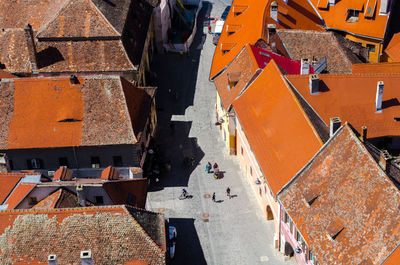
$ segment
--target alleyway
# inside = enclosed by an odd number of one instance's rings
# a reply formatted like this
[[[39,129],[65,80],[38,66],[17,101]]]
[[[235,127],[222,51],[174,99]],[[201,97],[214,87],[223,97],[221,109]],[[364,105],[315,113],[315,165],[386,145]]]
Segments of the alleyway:
[[[273,223],[265,221],[260,208],[254,198],[255,194],[248,185],[247,180],[242,178],[236,158],[228,156],[218,128],[215,124],[215,86],[208,79],[214,48],[211,36],[203,33],[202,21],[199,21],[198,31],[189,55],[182,56],[173,54],[158,56],[153,63],[160,83],[157,96],[159,129],[157,141],[161,163],[171,161],[172,167],[171,173],[164,171],[158,183],[152,184],[148,196],[147,206],[149,210],[164,212],[170,223],[177,228],[178,234],[175,257],[172,264],[210,264],[214,265],[293,264],[292,262],[283,262],[283,256],[273,248]],[[205,4],[201,16],[220,16],[230,1],[216,0]],[[215,180],[203,170],[208,161],[212,163],[217,162],[224,173],[223,179]],[[193,154],[195,158],[195,167],[186,167],[183,162],[184,156]],[[178,199],[184,186],[194,198],[183,200]],[[229,185],[232,194],[237,196],[229,200],[224,192]],[[217,202],[213,202],[208,196],[215,192]]]

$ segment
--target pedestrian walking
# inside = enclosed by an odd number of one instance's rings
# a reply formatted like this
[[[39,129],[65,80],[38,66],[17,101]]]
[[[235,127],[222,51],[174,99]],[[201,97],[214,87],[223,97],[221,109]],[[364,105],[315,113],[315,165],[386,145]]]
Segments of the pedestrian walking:
[[[206,166],[205,171],[208,173],[210,173],[212,166],[210,162],[208,162]]]
[[[215,191],[212,196],[212,201],[215,202],[215,197],[216,199]]]
[[[230,189],[228,186],[226,190],[227,196],[230,200],[231,199],[230,190]]]
[[[217,163],[214,163],[213,168],[214,168],[214,172],[217,173],[219,172],[219,168]]]

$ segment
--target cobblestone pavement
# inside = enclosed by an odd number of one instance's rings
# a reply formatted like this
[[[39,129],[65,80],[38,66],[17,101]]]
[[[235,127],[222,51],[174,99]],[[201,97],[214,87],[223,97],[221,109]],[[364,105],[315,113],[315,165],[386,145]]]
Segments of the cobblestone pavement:
[[[177,228],[178,234],[175,257],[172,264],[211,264],[216,265],[251,264],[293,264],[293,261],[285,262],[283,256],[273,248],[273,221],[266,221],[258,204],[255,200],[256,195],[242,175],[236,157],[228,156],[219,129],[215,125],[215,106],[216,92],[214,84],[208,80],[212,58],[215,47],[212,43],[212,37],[203,32],[201,17],[198,30],[189,55],[180,55],[172,54],[156,56],[153,67],[157,73],[159,84],[157,95],[159,129],[156,143],[159,147],[157,151],[160,157],[160,162],[170,162],[173,169],[169,172],[164,170],[158,183],[151,185],[148,195],[147,208],[154,211],[164,212],[171,224]],[[211,2],[206,2],[200,17],[220,16],[230,1],[215,0]],[[206,161],[217,162],[224,173],[224,178],[216,180],[205,172]],[[184,156],[195,156],[195,165],[188,167],[183,163]],[[184,186],[194,198],[183,200],[178,199]],[[227,186],[236,197],[228,199],[225,194]],[[215,191],[217,202],[213,202],[209,196]]]

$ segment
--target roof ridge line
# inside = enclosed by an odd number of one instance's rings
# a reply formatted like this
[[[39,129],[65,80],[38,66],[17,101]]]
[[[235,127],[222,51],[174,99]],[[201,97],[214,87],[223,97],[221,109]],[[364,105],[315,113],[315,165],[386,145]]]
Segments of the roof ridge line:
[[[133,208],[147,211],[148,210],[138,208],[136,207],[129,206],[127,205],[123,205],[123,207],[122,207],[126,213],[132,217],[137,227],[145,234],[146,238],[148,238],[150,242],[151,243],[155,246],[152,247],[155,247],[160,250],[161,250],[162,253],[165,253],[166,251],[167,250],[163,250],[153,239],[145,230],[142,226],[130,212],[129,214],[128,207],[129,207]],[[158,212],[157,214],[159,214]]]
[[[134,127],[133,129],[132,123],[133,125],[132,121],[128,106],[128,102],[125,94],[124,87],[122,79],[122,75],[118,78],[118,82],[120,86],[120,91],[122,95],[123,100],[125,101],[125,104],[123,104],[123,108],[124,108],[127,121],[129,125],[129,130],[132,135],[134,139],[132,142],[133,143],[138,143],[139,140],[135,134]],[[132,83],[126,80],[130,85],[134,85]]]
[[[47,209],[43,210],[39,210],[30,208],[28,209],[16,209],[4,210],[0,210],[0,214],[11,214],[28,213],[39,214],[44,213],[42,214],[49,213],[53,213],[65,211],[66,212],[83,211],[88,210],[92,211],[96,210],[109,209],[122,209],[124,205],[104,205],[102,206],[97,206],[83,207],[65,208]]]
[[[91,4],[100,15],[112,29],[116,33],[121,37],[123,32],[119,33],[106,17],[100,9],[96,6],[92,0],[86,0],[84,1],[88,1],[90,2],[89,5]]]
[[[48,28],[51,23],[55,21],[56,17],[57,19],[58,17],[63,10],[73,1],[71,0],[67,0],[69,1],[65,3],[63,7],[59,9],[59,10],[54,16],[41,30],[36,33],[36,37]]]
[[[309,126],[312,130],[315,135],[321,144],[323,145],[324,143],[310,119],[301,105],[301,104],[292,90],[286,79],[286,78],[278,67],[278,71],[282,74],[280,76],[290,94],[303,116],[306,120]],[[275,62],[275,67],[279,66],[276,63]]]

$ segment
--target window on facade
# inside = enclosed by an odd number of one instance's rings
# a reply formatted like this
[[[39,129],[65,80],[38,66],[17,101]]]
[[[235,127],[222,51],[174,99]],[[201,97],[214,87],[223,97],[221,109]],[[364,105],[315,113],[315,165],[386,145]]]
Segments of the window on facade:
[[[367,49],[368,47],[369,52],[375,52],[375,45],[371,44],[366,44]]]
[[[300,231],[296,231],[296,238],[299,244],[302,245],[304,243],[304,239],[303,238],[299,232]]]
[[[104,204],[103,196],[95,196],[95,203],[96,205],[100,205]]]
[[[122,167],[122,157],[120,156],[113,156],[113,166],[116,167]]]
[[[346,22],[353,23],[358,21],[359,14],[360,12],[359,10],[349,9],[348,10],[347,16],[346,18]]]
[[[35,205],[39,202],[37,202],[37,198],[35,197],[29,197],[29,205]]]
[[[100,158],[97,156],[92,156],[91,159],[91,164],[92,168],[100,168]]]
[[[68,158],[66,157],[61,157],[57,160],[59,160],[59,164],[60,168],[62,166],[68,167],[69,166],[68,162]]]
[[[286,224],[290,224],[291,223],[291,219],[289,215],[285,212],[285,222]]]
[[[35,159],[31,159],[27,160],[27,168],[30,169],[41,169],[43,167],[43,163],[41,159],[33,158]]]

